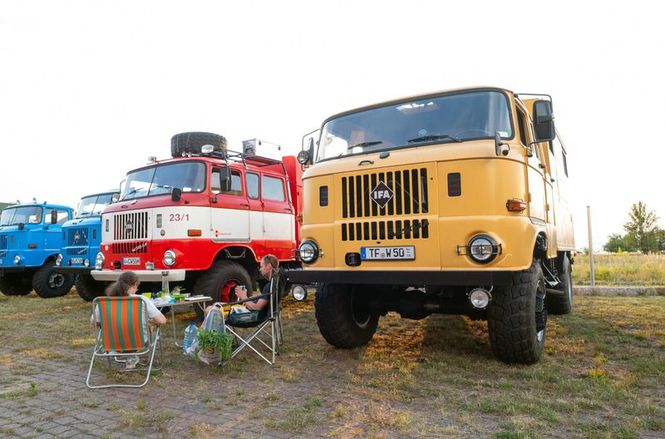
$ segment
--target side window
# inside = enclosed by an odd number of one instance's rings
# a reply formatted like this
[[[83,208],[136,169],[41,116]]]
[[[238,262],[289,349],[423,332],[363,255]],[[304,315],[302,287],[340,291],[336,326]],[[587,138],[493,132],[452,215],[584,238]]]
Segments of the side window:
[[[231,187],[229,191],[222,191],[220,185],[220,177],[221,173],[219,169],[213,169],[212,174],[211,188],[212,192],[217,193],[222,193],[233,195],[242,195],[242,187],[241,176],[239,171],[231,171]]]
[[[556,154],[561,157],[561,162],[563,170],[566,176],[568,176],[567,161],[567,155],[562,143],[559,141],[558,136],[550,143],[557,149],[555,150],[560,151],[560,154]]]
[[[518,108],[517,113],[518,125],[520,141],[521,141],[522,145],[527,146],[527,142],[528,142],[526,133],[526,129],[525,116],[523,112],[519,109]]]
[[[246,185],[248,193],[249,198],[255,199],[259,199],[259,178],[258,174],[252,173],[246,173]]]
[[[268,176],[264,175],[262,179],[262,193],[263,199],[267,200],[278,201],[285,201],[285,195],[283,181],[282,179]]]
[[[57,212],[57,224],[61,225],[63,224],[71,218],[69,218],[69,214],[67,211],[59,210]]]

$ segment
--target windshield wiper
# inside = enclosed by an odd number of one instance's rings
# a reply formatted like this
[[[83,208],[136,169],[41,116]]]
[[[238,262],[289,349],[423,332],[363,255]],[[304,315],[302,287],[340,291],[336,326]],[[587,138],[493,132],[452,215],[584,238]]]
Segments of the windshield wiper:
[[[430,134],[410,139],[406,142],[411,143],[415,143],[419,142],[432,141],[446,139],[450,139],[456,142],[461,142],[462,140],[456,137],[451,136],[447,134]]]
[[[352,149],[356,147],[366,147],[378,145],[383,143],[383,141],[369,141],[365,142],[359,143],[348,147],[348,149]]]

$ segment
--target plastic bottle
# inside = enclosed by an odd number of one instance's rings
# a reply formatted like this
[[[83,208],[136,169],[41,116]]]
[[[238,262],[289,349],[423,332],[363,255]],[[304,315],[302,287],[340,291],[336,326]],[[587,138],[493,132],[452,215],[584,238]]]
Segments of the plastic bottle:
[[[182,347],[185,352],[187,351],[194,341],[198,335],[198,329],[196,324],[192,320],[189,324],[185,330],[183,342]]]

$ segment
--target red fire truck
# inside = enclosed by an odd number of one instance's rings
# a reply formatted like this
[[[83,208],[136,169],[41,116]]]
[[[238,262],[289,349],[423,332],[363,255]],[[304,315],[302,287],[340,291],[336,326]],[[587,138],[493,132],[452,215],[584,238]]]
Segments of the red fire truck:
[[[92,275],[97,282],[115,281],[123,271],[135,271],[143,283],[154,282],[153,288],[142,284],[141,291],[158,290],[165,285],[183,285],[187,291],[210,296],[215,300],[228,300],[235,286],[241,284],[255,287],[258,280],[258,262],[265,254],[274,254],[286,269],[297,265],[295,253],[299,243],[299,226],[297,219],[301,211],[302,167],[293,156],[277,158],[273,151],[261,151],[261,145],[270,148],[259,141],[246,142],[244,153],[227,150],[224,136],[210,133],[193,132],[177,134],[171,140],[172,159],[158,161],[152,157],[148,165],[129,171],[118,202],[107,207],[102,216],[102,242]]]

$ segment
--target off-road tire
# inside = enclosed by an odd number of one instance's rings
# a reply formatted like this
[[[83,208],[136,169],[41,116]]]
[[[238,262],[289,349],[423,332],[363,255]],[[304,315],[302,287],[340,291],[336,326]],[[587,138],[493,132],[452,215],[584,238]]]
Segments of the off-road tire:
[[[13,274],[8,275],[6,274],[2,277],[0,277],[0,291],[7,296],[23,296],[32,292],[32,281],[30,275],[26,274],[19,275]]]
[[[234,284],[247,286],[249,291],[252,284],[252,280],[246,269],[238,263],[226,260],[214,262],[212,266],[204,273],[197,280],[194,287],[195,294],[202,294],[213,298],[213,302],[218,302],[224,300],[234,300],[234,297],[222,298],[221,292],[224,286]],[[194,307],[199,318],[203,317],[203,313],[198,306]]]
[[[201,152],[201,146],[206,145],[212,145],[215,151],[221,151],[226,149],[227,143],[226,138],[218,134],[203,132],[187,132],[174,135],[171,139],[171,149],[172,157],[180,157],[185,153],[190,153],[197,154]]]
[[[321,334],[328,343],[339,348],[353,348],[367,344],[372,338],[376,330],[379,318],[378,314],[372,312],[365,302],[358,299],[359,295],[356,291],[356,287],[349,285],[331,284],[323,283],[318,286],[315,301],[315,316]]]
[[[95,298],[103,295],[107,284],[106,282],[97,281],[89,274],[79,274],[75,280],[75,288],[79,296],[85,301],[90,302]]]
[[[70,291],[74,283],[74,277],[72,274],[62,273],[57,270],[53,262],[50,262],[39,268],[35,273],[32,280],[32,287],[39,296],[43,298],[51,298],[64,296]]]
[[[569,257],[565,254],[563,254],[558,268],[559,272],[560,286],[555,289],[563,291],[564,294],[560,295],[549,295],[547,298],[547,308],[549,313],[556,315],[568,314],[572,311],[573,295],[572,268]]]
[[[511,280],[511,284],[496,289],[496,294],[488,308],[488,328],[490,341],[494,355],[500,360],[506,363],[535,364],[540,358],[544,347],[546,331],[547,315],[545,300],[546,293],[545,282],[540,260],[534,259],[530,268],[521,272],[514,273]]]

